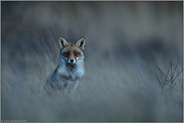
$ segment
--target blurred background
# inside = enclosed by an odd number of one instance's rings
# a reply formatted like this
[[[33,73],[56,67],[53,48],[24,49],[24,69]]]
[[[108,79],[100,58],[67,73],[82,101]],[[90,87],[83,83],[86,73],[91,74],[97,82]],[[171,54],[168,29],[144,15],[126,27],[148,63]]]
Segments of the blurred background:
[[[44,121],[57,122],[67,121],[78,122],[96,122],[135,121],[141,122],[145,121],[149,122],[154,121],[166,122],[171,121],[175,122],[179,121],[183,121],[183,92],[182,75],[178,73],[183,68],[182,64],[183,26],[183,2],[76,2],[8,2],[2,1],[1,6],[1,73],[1,116],[2,120],[16,120],[44,122]],[[64,96],[59,96],[51,99],[46,97],[35,97],[42,89],[46,80],[49,75],[58,65],[59,53],[59,46],[58,41],[60,36],[65,37],[68,41],[73,42],[83,36],[86,38],[85,61],[85,69],[86,73],[74,94],[70,97]],[[177,84],[171,88],[170,82],[164,87],[160,84],[156,75],[160,76],[167,72],[170,64],[172,60],[173,66],[177,65],[176,73],[179,76],[173,81]],[[157,67],[163,71],[161,73]],[[164,81],[162,77],[160,80]]]

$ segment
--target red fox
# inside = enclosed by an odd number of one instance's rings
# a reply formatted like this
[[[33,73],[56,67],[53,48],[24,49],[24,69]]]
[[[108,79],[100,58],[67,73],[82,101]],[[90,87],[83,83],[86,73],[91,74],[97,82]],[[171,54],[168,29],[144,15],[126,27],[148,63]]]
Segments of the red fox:
[[[73,92],[79,83],[82,78],[84,74],[84,60],[85,56],[84,56],[85,42],[85,38],[83,37],[81,38],[73,44],[70,44],[67,40],[62,37],[60,37],[59,40],[60,49],[59,64],[56,69],[52,72],[48,78],[46,83],[44,87],[45,90],[48,95],[51,96],[57,91],[66,93],[70,93]]]

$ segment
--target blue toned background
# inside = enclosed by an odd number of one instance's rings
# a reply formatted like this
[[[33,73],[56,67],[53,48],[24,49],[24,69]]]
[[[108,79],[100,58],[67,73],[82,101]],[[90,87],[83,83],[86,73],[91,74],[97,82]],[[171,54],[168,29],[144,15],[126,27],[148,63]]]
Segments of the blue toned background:
[[[182,78],[181,74],[174,80],[175,84],[171,92],[169,84],[164,86],[163,91],[156,76],[157,74],[163,81],[162,74],[157,68],[157,65],[163,72],[167,72],[171,59],[174,66],[179,61],[176,73],[182,69],[182,59],[183,11],[183,2],[1,2],[1,79],[1,109],[2,120],[21,120],[42,122],[45,121],[74,121],[72,122],[83,121],[89,122],[96,121],[112,122],[119,121],[141,121],[161,121],[171,121],[175,122],[183,120],[183,105],[182,92],[183,87]],[[74,42],[82,36],[86,37],[85,62],[85,68],[86,72],[75,93],[72,97],[58,97],[51,99],[44,97],[37,97],[35,96],[42,88],[48,76],[56,67],[58,63],[59,53],[59,46],[58,41],[60,36],[65,37],[68,41]]]

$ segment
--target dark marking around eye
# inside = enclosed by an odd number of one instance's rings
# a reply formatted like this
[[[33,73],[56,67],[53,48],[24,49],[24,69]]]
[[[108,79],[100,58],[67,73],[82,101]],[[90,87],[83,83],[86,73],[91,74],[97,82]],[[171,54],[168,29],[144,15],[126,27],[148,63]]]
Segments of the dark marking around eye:
[[[64,57],[69,58],[70,54],[70,52],[68,51],[66,52],[64,52],[63,55]]]
[[[74,50],[73,52],[75,57],[80,57],[80,53],[78,51]]]

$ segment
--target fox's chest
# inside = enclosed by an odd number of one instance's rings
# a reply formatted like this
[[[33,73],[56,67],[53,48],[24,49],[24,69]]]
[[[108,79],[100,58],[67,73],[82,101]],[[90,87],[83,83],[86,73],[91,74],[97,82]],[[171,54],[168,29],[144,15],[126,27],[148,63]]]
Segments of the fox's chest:
[[[58,86],[59,84],[62,88],[66,89],[67,88],[75,88],[77,86],[83,75],[80,75],[82,74],[77,72],[73,73],[65,71],[65,73],[62,73],[58,74],[58,80],[59,78]]]
[[[77,78],[75,79],[82,77],[84,74],[84,69],[76,66],[77,67],[70,68],[72,67],[59,67],[57,71],[58,74],[60,74],[61,79],[62,77],[68,79],[73,79]]]

